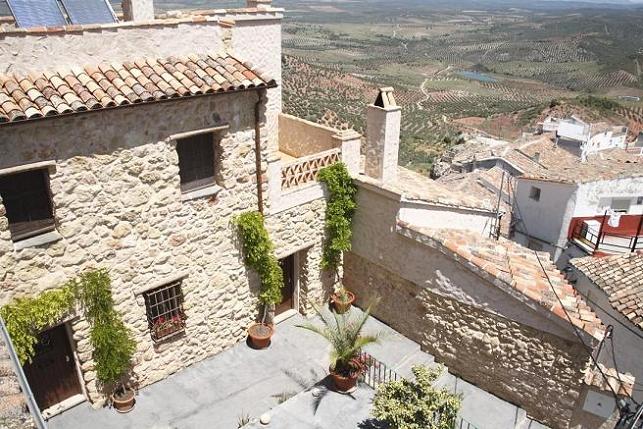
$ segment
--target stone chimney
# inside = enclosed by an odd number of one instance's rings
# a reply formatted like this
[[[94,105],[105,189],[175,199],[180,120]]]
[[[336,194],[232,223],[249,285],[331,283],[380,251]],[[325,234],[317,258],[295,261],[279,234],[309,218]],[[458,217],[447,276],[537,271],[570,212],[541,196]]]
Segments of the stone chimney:
[[[270,7],[271,7],[272,0],[247,0],[247,7],[249,8],[266,9]]]
[[[365,173],[369,176],[384,182],[394,182],[397,178],[398,159],[401,118],[401,108],[397,105],[393,96],[393,88],[388,87],[380,89],[374,104],[367,106],[367,136],[365,148]]]
[[[122,0],[122,7],[124,18],[127,21],[143,22],[155,20],[153,0]]]

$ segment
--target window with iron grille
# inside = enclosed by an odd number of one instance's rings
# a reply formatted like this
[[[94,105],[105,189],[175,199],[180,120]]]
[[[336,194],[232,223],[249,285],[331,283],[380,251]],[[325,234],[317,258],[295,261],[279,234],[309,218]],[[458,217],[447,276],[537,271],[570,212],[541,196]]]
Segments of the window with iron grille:
[[[204,133],[177,140],[177,151],[179,159],[179,173],[181,181],[181,191],[186,192],[201,189],[215,184],[216,165],[215,134],[211,133]]]
[[[175,282],[152,290],[144,293],[147,318],[151,336],[154,341],[159,341],[179,334],[184,331],[186,317],[183,311],[183,295],[181,287],[181,282]]]
[[[51,231],[55,228],[55,224],[49,186],[49,178],[47,170],[39,169],[0,176],[0,192],[5,208],[12,240],[18,241]]]

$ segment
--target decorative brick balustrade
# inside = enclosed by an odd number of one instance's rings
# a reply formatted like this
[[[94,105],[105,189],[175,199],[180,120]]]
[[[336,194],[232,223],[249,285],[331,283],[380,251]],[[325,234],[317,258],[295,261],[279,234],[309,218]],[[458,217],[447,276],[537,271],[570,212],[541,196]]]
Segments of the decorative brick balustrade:
[[[282,190],[290,189],[316,180],[320,170],[325,167],[333,164],[341,160],[341,148],[337,148],[300,158],[290,163],[283,165],[281,171],[281,186]]]

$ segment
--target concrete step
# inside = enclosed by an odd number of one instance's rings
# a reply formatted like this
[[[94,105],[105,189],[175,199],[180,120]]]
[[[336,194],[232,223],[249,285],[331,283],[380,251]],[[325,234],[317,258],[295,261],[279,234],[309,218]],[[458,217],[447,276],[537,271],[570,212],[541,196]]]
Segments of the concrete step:
[[[405,378],[413,379],[412,367],[416,365],[424,365],[428,367],[432,367],[437,365],[433,356],[421,350],[417,350],[417,351],[410,355],[405,358],[392,368],[397,374]]]
[[[396,332],[372,316],[366,323],[363,333],[368,335],[381,334],[381,340],[379,343],[370,345],[365,347],[364,351],[370,354],[376,359],[384,363],[390,368],[394,368],[414,355],[420,350],[420,345]]]

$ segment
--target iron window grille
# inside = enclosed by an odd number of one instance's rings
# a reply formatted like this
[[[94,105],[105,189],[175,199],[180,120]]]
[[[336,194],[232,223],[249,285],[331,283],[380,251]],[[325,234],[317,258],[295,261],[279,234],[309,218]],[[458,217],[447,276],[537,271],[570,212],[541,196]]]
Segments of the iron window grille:
[[[148,324],[151,336],[154,341],[160,341],[183,333],[185,329],[185,325],[186,317],[183,310],[183,295],[181,286],[181,282],[175,282],[144,293]]]

